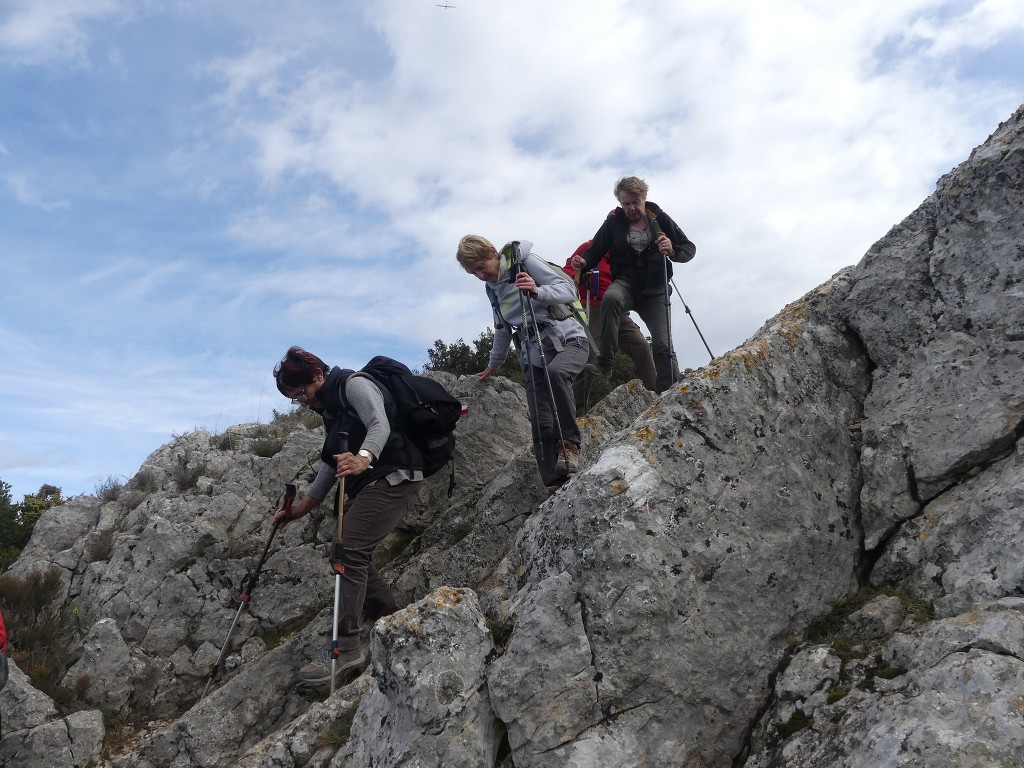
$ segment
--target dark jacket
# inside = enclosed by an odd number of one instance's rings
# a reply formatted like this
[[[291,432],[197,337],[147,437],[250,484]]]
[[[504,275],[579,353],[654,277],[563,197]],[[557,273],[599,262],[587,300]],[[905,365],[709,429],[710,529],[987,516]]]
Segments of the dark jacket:
[[[331,466],[335,466],[334,455],[345,451],[356,453],[360,448],[366,436],[366,427],[355,412],[344,399],[343,390],[349,378],[355,371],[348,369],[341,369],[336,366],[331,369],[317,395],[324,407],[315,409],[323,418],[326,437],[321,454],[322,461]],[[371,377],[367,376],[376,384],[383,397],[391,430],[383,449],[370,470],[348,478],[346,485],[346,496],[354,497],[361,488],[386,476],[397,469],[422,470],[424,465],[422,453],[394,425],[396,410],[395,402],[387,388]]]
[[[648,200],[646,206],[651,237],[650,246],[638,255],[629,245],[626,239],[630,224],[620,206],[610,212],[583,255],[589,270],[598,264],[605,253],[610,251],[610,268],[612,281],[623,277],[628,278],[636,291],[647,293],[663,293],[666,281],[664,259],[656,243],[658,234],[663,232],[672,241],[674,252],[669,258],[673,261],[683,263],[690,261],[695,255],[695,246],[666,212]],[[670,262],[667,266],[668,278],[672,277],[672,266]]]

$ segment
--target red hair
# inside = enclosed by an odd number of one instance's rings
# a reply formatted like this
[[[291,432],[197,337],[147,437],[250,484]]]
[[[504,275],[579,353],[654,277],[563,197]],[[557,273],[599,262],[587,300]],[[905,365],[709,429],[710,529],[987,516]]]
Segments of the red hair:
[[[288,397],[297,389],[304,387],[311,383],[319,371],[325,375],[329,372],[329,368],[325,362],[315,355],[297,346],[290,347],[281,362],[276,365],[273,372],[279,392]]]

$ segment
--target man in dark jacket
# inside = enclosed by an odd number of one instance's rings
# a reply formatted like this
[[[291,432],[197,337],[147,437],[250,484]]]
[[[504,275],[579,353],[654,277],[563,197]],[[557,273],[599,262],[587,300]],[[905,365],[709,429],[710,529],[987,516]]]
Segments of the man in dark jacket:
[[[573,259],[583,254],[590,245],[589,240],[577,247],[562,269],[578,283],[580,299],[587,309],[588,322],[595,344],[600,345],[600,302],[611,282],[608,258],[610,254],[606,253],[595,269],[582,275],[581,279],[576,280],[578,272],[572,265]],[[656,371],[650,345],[643,331],[632,318],[629,312],[621,312],[618,334],[618,347],[633,361],[636,375],[647,389],[654,391],[656,384]],[[576,399],[577,414],[586,411],[588,389],[586,376],[580,376],[572,383]],[[596,359],[596,353],[591,350],[590,363]]]
[[[612,283],[603,296],[600,311],[599,356],[589,371],[607,375],[618,348],[618,331],[622,314],[635,309],[651,333],[651,345],[657,374],[655,390],[660,393],[669,388],[675,380],[678,371],[671,341],[669,284],[672,274],[671,260],[684,264],[695,256],[695,246],[668,214],[655,204],[647,201],[648,184],[638,177],[630,176],[618,180],[613,191],[620,205],[610,213],[593,238],[590,246],[582,255],[573,258],[573,267],[591,270],[608,250]]]

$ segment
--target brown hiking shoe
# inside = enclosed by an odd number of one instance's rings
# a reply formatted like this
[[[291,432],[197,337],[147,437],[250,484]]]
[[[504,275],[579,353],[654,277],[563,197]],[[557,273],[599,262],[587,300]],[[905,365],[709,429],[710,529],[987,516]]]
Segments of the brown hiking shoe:
[[[573,474],[579,471],[579,447],[569,441],[563,441],[563,449],[560,453],[558,459],[554,468],[556,473],[562,476]]]
[[[339,681],[352,671],[360,672],[366,665],[367,657],[365,649],[361,646],[351,650],[342,650],[332,665],[332,656],[330,648],[324,649],[315,660],[300,669],[298,675],[298,684],[305,687],[326,689],[330,687],[333,666],[335,681]]]

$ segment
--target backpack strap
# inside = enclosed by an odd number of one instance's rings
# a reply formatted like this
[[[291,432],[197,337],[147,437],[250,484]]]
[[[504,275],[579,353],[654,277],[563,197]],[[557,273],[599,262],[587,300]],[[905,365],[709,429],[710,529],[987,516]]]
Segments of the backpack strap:
[[[389,473],[394,469],[401,469],[416,470],[416,461],[410,440],[408,436],[399,424],[397,403],[395,397],[390,388],[390,382],[385,381],[369,372],[361,370],[351,371],[339,384],[338,393],[341,404],[348,413],[359,419],[358,414],[346,397],[344,391],[349,380],[356,376],[362,377],[374,384],[381,393],[390,432],[399,435],[401,439],[399,444],[406,460],[404,464],[397,464],[386,459],[382,462],[381,458],[387,451],[389,457],[395,455],[388,450],[393,438],[389,437],[373,469],[387,469]]]

